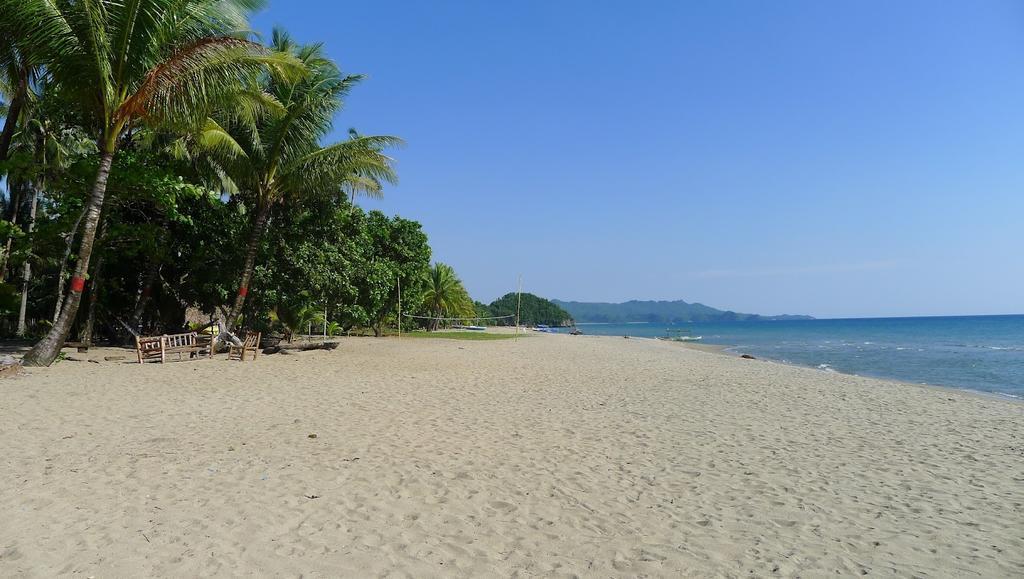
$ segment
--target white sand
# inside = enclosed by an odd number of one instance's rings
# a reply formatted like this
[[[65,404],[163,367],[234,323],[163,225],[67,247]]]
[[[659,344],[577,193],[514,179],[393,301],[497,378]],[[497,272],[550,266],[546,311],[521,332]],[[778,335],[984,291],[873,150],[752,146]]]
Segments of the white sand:
[[[1024,405],[939,389],[845,376],[692,350],[649,340],[535,335],[516,343],[407,339],[346,339],[337,351],[270,356],[245,364],[224,359],[149,365],[67,362],[0,382],[0,575],[49,577],[58,574],[104,577],[227,575],[336,576],[834,576],[1007,577],[1024,575]]]

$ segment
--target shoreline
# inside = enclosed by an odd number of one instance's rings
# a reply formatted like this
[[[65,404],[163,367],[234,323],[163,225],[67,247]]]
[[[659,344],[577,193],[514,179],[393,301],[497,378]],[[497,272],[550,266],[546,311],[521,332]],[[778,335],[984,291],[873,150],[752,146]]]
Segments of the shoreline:
[[[891,377],[852,373],[833,369],[825,370],[814,366],[760,356],[749,361],[761,361],[788,367],[817,371],[826,374],[834,374],[894,383],[902,385],[920,387],[958,393],[1017,404],[1024,405],[1024,397],[1008,393],[983,391],[970,388],[919,382],[912,382]],[[718,344],[686,342],[676,342],[649,337],[635,336],[629,336],[634,340],[647,340],[655,342],[671,344],[687,349],[721,355],[731,358],[740,358],[745,352],[738,352],[739,346],[733,346]],[[586,337],[598,338],[623,339],[617,336],[594,334],[590,334]]]

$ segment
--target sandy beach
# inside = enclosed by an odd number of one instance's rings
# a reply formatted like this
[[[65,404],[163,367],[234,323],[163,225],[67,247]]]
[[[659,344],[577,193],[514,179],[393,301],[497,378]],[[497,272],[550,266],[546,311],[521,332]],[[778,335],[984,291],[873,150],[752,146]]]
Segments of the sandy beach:
[[[829,373],[685,348],[651,340],[536,334],[517,341],[346,338],[337,350],[260,357],[255,363],[227,362],[226,357],[161,364],[63,362],[1,381],[0,428],[0,574],[7,577],[272,576],[694,576],[794,576],[1007,577],[1024,575],[1024,404],[946,390]],[[88,355],[99,360],[111,351],[96,350]]]

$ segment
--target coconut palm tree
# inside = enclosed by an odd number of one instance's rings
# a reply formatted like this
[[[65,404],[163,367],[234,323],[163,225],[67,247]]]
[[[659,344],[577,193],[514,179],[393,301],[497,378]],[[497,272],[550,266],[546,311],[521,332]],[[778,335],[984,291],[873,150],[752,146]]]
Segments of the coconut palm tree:
[[[248,13],[262,4],[261,0],[0,0],[0,37],[14,45],[16,54],[31,54],[42,69],[44,78],[57,89],[90,129],[98,147],[98,168],[85,215],[76,267],[64,305],[51,331],[22,358],[25,365],[49,365],[57,356],[72,327],[79,306],[100,219],[109,173],[122,136],[140,124],[188,127],[206,119],[211,104],[233,95],[269,65],[296,74],[302,69],[291,59],[270,53],[264,47],[244,39]]]
[[[253,117],[235,114],[229,108],[214,116],[194,139],[192,145],[205,153],[223,176],[228,186],[244,199],[249,208],[252,221],[240,278],[239,288],[227,320],[231,331],[243,308],[254,269],[257,251],[274,206],[308,194],[329,193],[347,194],[354,187],[364,191],[396,180],[391,159],[382,153],[384,149],[401,143],[399,138],[388,136],[366,136],[350,133],[349,139],[325,146],[320,141],[332,130],[333,118],[343,105],[343,99],[362,76],[342,74],[337,65],[324,56],[321,44],[298,46],[282,30],[274,29],[271,47],[276,51],[293,55],[309,73],[300,80],[266,75],[264,90],[280,103],[281,109]]]
[[[424,305],[427,310],[435,318],[430,321],[430,331],[436,331],[440,325],[440,318],[447,317],[475,317],[475,308],[468,294],[453,268],[446,264],[437,262],[425,274],[425,290],[423,295]]]

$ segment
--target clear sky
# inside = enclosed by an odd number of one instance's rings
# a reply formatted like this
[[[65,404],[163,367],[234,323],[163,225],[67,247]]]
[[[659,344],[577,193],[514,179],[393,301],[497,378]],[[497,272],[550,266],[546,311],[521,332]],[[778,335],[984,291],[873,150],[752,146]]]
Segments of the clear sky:
[[[521,273],[525,291],[566,300],[684,299],[732,310],[765,314],[804,313],[822,317],[1024,313],[1024,3],[1016,1],[682,2],[516,1],[356,2],[273,0],[254,22],[262,32],[280,23],[300,41],[321,41],[344,69],[370,76],[351,96],[337,123],[338,139],[352,125],[364,133],[399,134],[409,145],[394,152],[402,181],[380,201],[361,200],[359,204],[423,222],[438,260],[454,265],[474,298],[487,302],[513,289]]]

